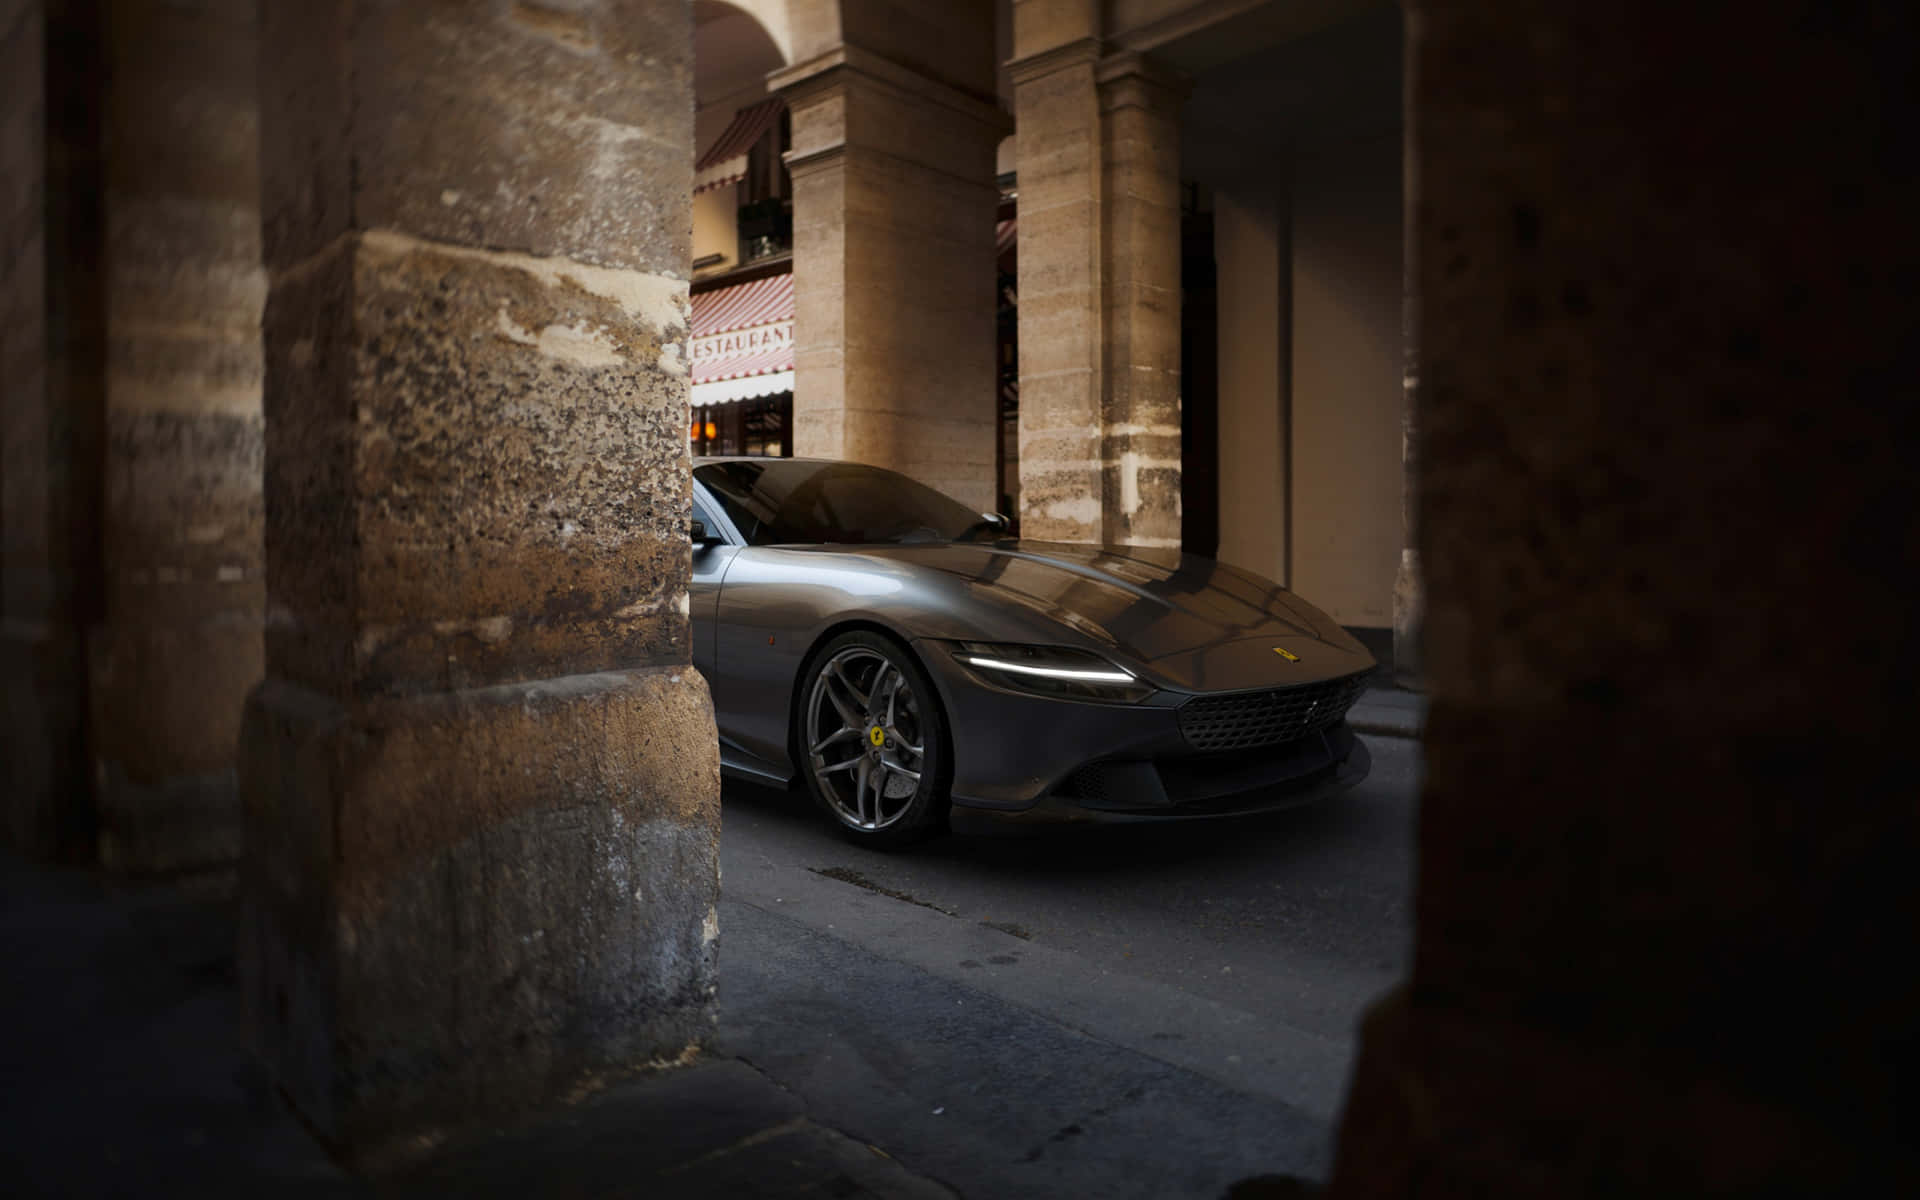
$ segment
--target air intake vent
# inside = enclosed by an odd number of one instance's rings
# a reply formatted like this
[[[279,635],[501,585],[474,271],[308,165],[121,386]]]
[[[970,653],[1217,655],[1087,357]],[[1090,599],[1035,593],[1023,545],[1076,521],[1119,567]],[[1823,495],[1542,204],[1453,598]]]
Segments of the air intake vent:
[[[1199,751],[1226,751],[1285,743],[1339,722],[1364,689],[1369,673],[1309,684],[1265,691],[1193,698],[1178,709],[1180,729],[1190,747]]]

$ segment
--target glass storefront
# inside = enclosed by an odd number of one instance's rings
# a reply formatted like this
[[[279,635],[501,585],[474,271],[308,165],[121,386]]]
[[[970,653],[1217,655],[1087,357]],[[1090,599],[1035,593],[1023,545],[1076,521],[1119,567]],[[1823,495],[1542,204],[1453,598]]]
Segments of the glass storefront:
[[[792,396],[790,392],[766,397],[693,408],[690,430],[690,446],[693,456],[728,456],[789,457],[792,453]]]

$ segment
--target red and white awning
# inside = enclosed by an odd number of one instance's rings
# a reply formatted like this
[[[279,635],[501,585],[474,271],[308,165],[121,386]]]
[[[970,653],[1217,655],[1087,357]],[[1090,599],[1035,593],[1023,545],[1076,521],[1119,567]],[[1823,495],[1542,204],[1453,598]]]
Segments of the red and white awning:
[[[695,165],[694,190],[696,194],[712,189],[733,184],[746,176],[749,155],[754,146],[778,119],[784,106],[783,98],[774,96],[738,111],[729,125]]]
[[[692,405],[703,406],[782,393],[793,390],[793,286],[790,272],[692,295],[691,324],[692,356]]]

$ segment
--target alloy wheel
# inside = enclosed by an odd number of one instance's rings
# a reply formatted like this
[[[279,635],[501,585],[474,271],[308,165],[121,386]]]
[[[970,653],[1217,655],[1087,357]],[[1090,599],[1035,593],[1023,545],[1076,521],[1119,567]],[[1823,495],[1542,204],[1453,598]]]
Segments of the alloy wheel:
[[[828,657],[816,674],[808,698],[804,730],[809,766],[821,794],[837,817],[850,828],[871,832],[891,827],[908,813],[920,789],[926,751],[920,699],[900,667],[876,649],[855,644]]]

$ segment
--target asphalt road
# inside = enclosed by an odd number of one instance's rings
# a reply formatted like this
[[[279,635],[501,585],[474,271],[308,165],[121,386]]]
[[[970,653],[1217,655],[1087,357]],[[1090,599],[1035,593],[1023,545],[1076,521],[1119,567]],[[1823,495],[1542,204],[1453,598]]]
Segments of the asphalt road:
[[[793,797],[729,786],[724,814],[719,1028],[698,1067],[621,1083],[580,1106],[561,1106],[378,1189],[333,1165],[249,1066],[238,1036],[232,905],[0,857],[0,944],[17,986],[0,990],[0,1020],[31,1033],[0,1052],[0,1171],[9,1195],[119,1195],[137,1178],[160,1190],[327,1196],[370,1194],[600,1195],[639,1187],[651,1195],[915,1195],[1213,1198],[1252,1175],[1324,1176],[1359,1009],[1397,976],[1406,956],[1415,743],[1372,737],[1376,771],[1365,786],[1322,807],[1243,822],[955,838],[891,857],[857,851]]]
[[[720,1049],[747,1059],[799,1094],[831,1125],[886,1147],[963,1194],[1219,1195],[1222,1185],[1261,1171],[1322,1175],[1363,1007],[1404,974],[1410,948],[1413,823],[1419,767],[1417,742],[1370,736],[1375,768],[1362,787],[1318,807],[1234,821],[953,836],[904,853],[878,854],[846,844],[800,797],[733,783],[725,788]]]

